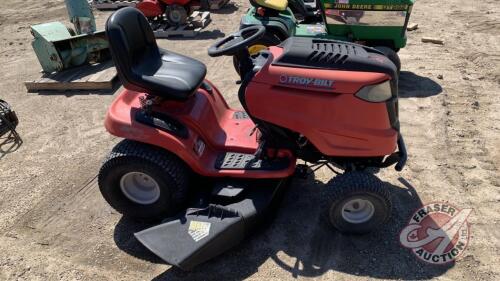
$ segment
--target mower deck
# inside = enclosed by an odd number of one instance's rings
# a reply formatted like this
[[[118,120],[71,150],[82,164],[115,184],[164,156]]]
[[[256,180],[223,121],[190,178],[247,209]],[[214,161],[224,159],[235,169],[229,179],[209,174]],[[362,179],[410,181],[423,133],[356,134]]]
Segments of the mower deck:
[[[267,218],[270,211],[278,202],[289,181],[287,178],[277,180],[241,181],[228,183],[220,182],[215,184],[211,194],[198,194],[193,201],[197,203],[173,218],[166,219],[163,223],[142,231],[135,234],[136,238],[147,248],[168,263],[182,269],[187,270],[224,252],[240,243],[251,231],[258,224]]]

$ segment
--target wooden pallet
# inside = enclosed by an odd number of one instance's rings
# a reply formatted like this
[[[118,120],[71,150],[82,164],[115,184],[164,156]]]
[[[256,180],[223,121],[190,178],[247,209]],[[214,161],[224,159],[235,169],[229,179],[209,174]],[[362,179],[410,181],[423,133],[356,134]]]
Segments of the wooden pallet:
[[[184,25],[180,26],[171,26],[164,21],[160,22],[151,22],[152,27],[156,38],[182,37],[194,37],[204,28],[210,23],[210,12],[206,12],[194,11],[188,18],[189,24]]]
[[[111,60],[103,63],[82,66],[51,74],[43,74],[41,78],[33,81],[26,81],[25,84],[28,92],[51,91],[91,90],[109,91],[113,89],[114,85],[117,80],[117,72]]]
[[[125,7],[135,7],[139,1],[140,0],[91,0],[92,2],[91,1],[92,6],[99,10],[114,10],[119,9]]]

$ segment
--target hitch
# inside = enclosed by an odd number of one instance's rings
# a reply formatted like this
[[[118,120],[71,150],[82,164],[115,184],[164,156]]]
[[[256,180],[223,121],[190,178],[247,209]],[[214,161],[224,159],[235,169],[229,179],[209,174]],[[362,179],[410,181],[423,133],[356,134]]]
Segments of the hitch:
[[[400,133],[397,142],[398,147],[398,151],[393,153],[382,162],[379,167],[383,168],[388,167],[394,164],[396,164],[395,169],[397,171],[402,171],[407,161],[407,152],[405,144],[403,138],[401,134]]]

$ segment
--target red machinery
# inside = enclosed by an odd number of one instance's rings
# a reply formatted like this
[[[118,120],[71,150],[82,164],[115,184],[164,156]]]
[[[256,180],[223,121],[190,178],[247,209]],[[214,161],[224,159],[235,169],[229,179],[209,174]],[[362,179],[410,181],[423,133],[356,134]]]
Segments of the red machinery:
[[[174,25],[180,25],[185,24],[192,7],[192,3],[197,3],[196,1],[188,0],[142,0],[137,4],[136,8],[140,10],[146,17],[150,18],[154,18],[161,17],[165,14],[168,22]]]
[[[296,160],[301,159],[315,166],[326,166],[339,173],[322,191],[324,215],[333,226],[343,233],[366,233],[384,224],[392,212],[390,196],[382,181],[366,170],[370,167],[384,168],[394,164],[398,172],[404,167],[407,153],[399,128],[397,107],[398,95],[398,78],[396,66],[380,52],[371,48],[351,43],[302,37],[289,37],[279,46],[270,47],[251,58],[246,48],[264,35],[266,27],[254,26],[243,29],[215,43],[208,51],[210,56],[232,56],[238,53],[243,59],[239,65],[241,73],[248,73],[242,81],[238,95],[244,110],[231,109],[217,88],[205,78],[207,68],[199,61],[158,47],[146,18],[135,9],[125,8],[112,15],[106,26],[112,56],[125,89],[116,98],[108,110],[105,123],[108,132],[125,140],[115,146],[100,170],[98,180],[101,193],[110,205],[126,216],[157,221],[163,219],[159,224],[135,234],[136,238],[150,250],[166,261],[184,269],[188,269],[219,254],[240,242],[264,218],[286,188],[286,184],[297,169]]]

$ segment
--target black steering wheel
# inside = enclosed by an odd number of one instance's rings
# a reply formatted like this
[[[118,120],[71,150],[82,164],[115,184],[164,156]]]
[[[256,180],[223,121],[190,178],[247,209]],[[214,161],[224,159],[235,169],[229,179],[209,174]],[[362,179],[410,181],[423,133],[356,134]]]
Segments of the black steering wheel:
[[[261,25],[254,25],[240,30],[216,42],[211,46],[209,47],[208,52],[209,56],[214,57],[225,55],[229,55],[231,56],[237,54],[239,50],[248,46],[254,43],[261,38],[262,38],[266,30],[265,26]]]

